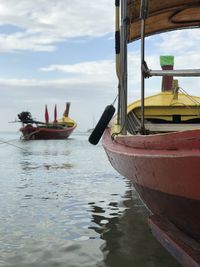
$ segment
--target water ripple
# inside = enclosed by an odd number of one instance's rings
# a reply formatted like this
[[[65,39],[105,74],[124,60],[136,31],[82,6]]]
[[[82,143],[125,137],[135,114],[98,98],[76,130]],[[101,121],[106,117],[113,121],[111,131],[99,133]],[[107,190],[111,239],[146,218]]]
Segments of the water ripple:
[[[55,266],[64,267],[131,267],[150,266],[174,267],[178,266],[150,234],[146,224],[147,214],[137,195],[128,181],[117,174],[111,167],[101,146],[99,145],[95,147],[88,144],[86,136],[76,136],[76,138],[67,140],[34,141],[26,142],[18,141],[17,145],[23,147],[26,151],[11,147],[1,146],[0,155],[0,168],[1,172],[0,179],[0,202],[0,267],[51,267]]]

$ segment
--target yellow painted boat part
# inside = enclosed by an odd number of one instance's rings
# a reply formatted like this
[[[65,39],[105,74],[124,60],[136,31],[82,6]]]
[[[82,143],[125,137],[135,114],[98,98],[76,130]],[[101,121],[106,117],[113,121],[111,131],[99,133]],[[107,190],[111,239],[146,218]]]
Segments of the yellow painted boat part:
[[[64,116],[60,119],[59,119],[57,123],[60,124],[64,125],[62,124],[64,124],[70,127],[71,127],[77,123],[69,117]]]
[[[145,110],[144,114],[146,119],[162,119],[168,121],[173,121],[173,115],[180,115],[182,121],[194,119],[200,117],[200,97],[192,96],[187,95],[183,93],[178,93],[178,98],[174,97],[174,92],[162,92],[145,98]],[[139,100],[132,103],[128,106],[128,113],[134,111],[135,115],[139,118],[141,117],[141,101]]]

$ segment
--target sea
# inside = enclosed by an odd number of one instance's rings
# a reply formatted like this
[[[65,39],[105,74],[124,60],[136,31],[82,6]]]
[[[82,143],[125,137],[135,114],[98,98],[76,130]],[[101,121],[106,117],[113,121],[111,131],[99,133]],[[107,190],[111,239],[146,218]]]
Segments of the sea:
[[[76,132],[67,140],[22,141],[18,132],[11,133],[0,133],[0,266],[9,267],[181,267],[176,261],[157,241],[148,228],[147,221],[149,214],[129,180],[121,176],[112,168],[102,147],[101,142],[96,146],[89,144],[87,133]]]

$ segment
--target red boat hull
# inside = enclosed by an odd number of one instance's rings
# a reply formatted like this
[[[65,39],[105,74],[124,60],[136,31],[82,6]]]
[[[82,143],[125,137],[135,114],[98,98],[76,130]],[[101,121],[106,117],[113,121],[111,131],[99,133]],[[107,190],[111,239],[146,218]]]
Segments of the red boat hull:
[[[69,137],[76,127],[76,125],[72,127],[68,127],[61,129],[46,128],[34,127],[31,125],[26,125],[26,126],[21,128],[20,131],[22,132],[24,140],[39,140],[58,139],[65,139]]]
[[[103,145],[110,161],[112,165],[118,172],[132,181],[136,189],[145,203],[152,213],[167,219],[187,234],[198,241],[200,241],[200,130],[189,131],[165,134],[144,136],[131,136],[129,137],[119,136],[114,140],[112,140],[108,129],[104,132]]]

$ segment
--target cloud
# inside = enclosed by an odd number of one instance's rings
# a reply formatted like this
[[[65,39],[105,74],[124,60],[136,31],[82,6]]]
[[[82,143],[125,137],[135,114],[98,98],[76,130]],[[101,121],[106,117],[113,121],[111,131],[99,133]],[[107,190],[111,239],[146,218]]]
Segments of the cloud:
[[[104,36],[109,33],[113,32],[114,22],[114,2],[109,0],[103,0],[99,1],[95,0],[91,1],[69,0],[36,0],[32,1],[22,0],[18,1],[14,0],[2,0],[0,4],[0,30],[2,25],[12,25],[21,29],[23,29],[18,32],[8,34],[6,33],[0,34],[0,52],[4,52],[24,50],[41,51],[53,51],[56,47],[56,43],[63,41],[69,38],[76,38]]]
[[[112,103],[117,93],[117,82],[107,82],[104,80],[97,82],[90,80],[78,80],[80,79],[72,80],[54,80],[50,81],[32,80],[16,80],[9,81],[0,81],[1,100],[1,114],[7,114],[6,117],[1,115],[1,122],[4,121],[3,125],[3,129],[12,130],[16,129],[20,125],[6,123],[9,121],[13,121],[21,111],[30,111],[34,117],[42,121],[44,120],[44,105],[48,104],[51,120],[53,117],[53,108],[55,104],[57,104],[59,117],[62,115],[66,101],[71,101],[71,107],[70,116],[77,121],[79,130],[86,130],[87,128],[91,128],[92,117],[94,116],[96,120],[99,118],[106,105]]]
[[[88,118],[95,116],[96,120],[100,116],[106,104],[111,103],[117,94],[117,79],[115,73],[115,63],[113,59],[105,60],[109,55],[103,55],[97,57],[102,59],[97,61],[93,60],[72,64],[57,64],[55,59],[52,65],[50,59],[47,64],[43,60],[39,66],[43,65],[35,75],[33,70],[33,77],[40,77],[40,78],[30,79],[26,78],[26,72],[22,72],[20,76],[25,78],[19,79],[11,74],[5,76],[0,79],[0,87],[2,100],[1,107],[2,114],[8,114],[9,118],[6,119],[12,120],[17,113],[25,109],[29,110],[35,114],[43,114],[43,107],[45,102],[52,106],[51,111],[55,103],[63,103],[67,100],[72,101],[72,117],[78,121],[79,127],[83,129],[88,127]],[[106,0],[98,1],[74,1],[62,0],[57,1],[53,0],[33,1],[22,0],[18,1],[10,0],[6,1],[2,0],[0,4],[0,15],[1,19],[0,24],[16,25],[16,32],[4,33],[0,34],[0,52],[27,50],[38,51],[54,51],[58,41],[69,40],[69,38],[86,37],[96,37],[110,33],[112,29],[114,15],[111,13],[114,9],[112,6],[114,1]],[[160,69],[159,62],[159,55],[166,54],[175,54],[175,68],[190,68],[194,67],[199,68],[200,59],[198,50],[199,36],[196,29],[191,31],[181,31],[160,35],[155,39],[151,38],[147,38],[147,47],[146,60],[150,69]],[[140,49],[136,47],[136,50],[130,50],[128,63],[129,102],[140,97]],[[180,85],[191,94],[198,94],[199,82],[199,78],[180,78]],[[146,96],[160,91],[161,83],[161,78],[152,78],[146,80],[146,88],[145,92]],[[65,78],[60,79],[52,79],[59,73]],[[46,80],[40,79],[45,76]],[[110,53],[109,58],[113,57]],[[147,49],[150,44],[150,50]],[[9,80],[5,77],[11,77]]]
[[[93,87],[99,84],[104,84],[103,88],[105,88],[116,81],[115,69],[115,65],[114,61],[110,60],[101,60],[99,61],[84,62],[75,64],[67,65],[51,65],[46,67],[40,68],[40,71],[47,72],[60,72],[68,74],[68,78],[60,79],[52,79],[48,78],[47,80],[37,79],[0,79],[0,85],[21,86],[25,87],[40,86],[47,86],[45,87],[54,86],[63,86],[72,85],[70,86],[83,84],[88,85]]]
[[[0,84],[18,85],[25,86],[37,86],[61,85],[87,84],[104,83],[106,89],[106,84],[116,83],[115,66],[115,62],[112,60],[100,60],[96,61],[89,61],[72,64],[54,64],[45,66],[40,68],[39,71],[48,73],[53,72],[62,73],[66,74],[67,78],[63,79],[40,80],[36,79],[8,79],[10,80],[0,79]],[[147,47],[151,45],[151,53],[147,54],[146,58],[149,68],[154,69],[160,69],[159,59],[159,55],[163,55],[170,54],[175,55],[175,69],[186,68],[199,68],[200,56],[198,53],[198,48],[195,44],[199,42],[200,38],[196,30],[186,30],[184,31],[179,31],[162,34],[157,37],[152,37],[147,39]],[[128,63],[129,83],[130,85],[139,87],[140,81],[140,50],[138,47],[134,52],[131,50],[128,55]],[[187,38],[189,41],[186,42]],[[193,41],[191,40],[193,36]]]
[[[199,29],[192,29],[188,30],[183,30],[167,33],[160,35],[160,39],[156,42],[155,47],[157,52],[160,51],[160,53],[165,55],[167,54],[174,55],[175,57],[175,66],[177,69],[190,68],[200,68],[200,63],[199,65],[200,59],[199,48],[200,38]]]
[[[182,30],[161,34],[160,37],[161,42],[156,44],[156,46],[164,52],[168,53],[171,52],[182,54],[186,52],[194,52],[199,50],[198,45],[200,41],[199,29],[190,29],[188,30]]]
[[[18,86],[27,87],[44,86],[44,87],[53,86],[62,86],[78,84],[91,84],[91,79],[90,81],[86,81],[88,80],[84,78],[80,79],[80,77],[77,78],[61,79],[48,80],[32,79],[0,79],[0,85]],[[92,82],[93,84],[93,81]]]
[[[27,33],[23,33],[19,32],[21,33],[15,33],[11,35],[1,34],[0,37],[0,52],[10,52],[22,50],[42,51],[53,51],[55,50],[55,46],[48,44],[53,43],[48,39],[46,37],[46,41],[44,43],[42,42],[44,38],[45,37],[40,38],[39,42],[38,40],[38,36],[28,35]]]
[[[47,67],[41,68],[39,69],[42,71],[48,72],[53,71],[59,71],[65,73],[77,74],[92,75],[105,75],[109,73],[112,73],[113,75],[113,70],[115,67],[114,62],[110,60],[100,60],[98,61],[82,62],[77,64],[67,65],[51,65]]]

